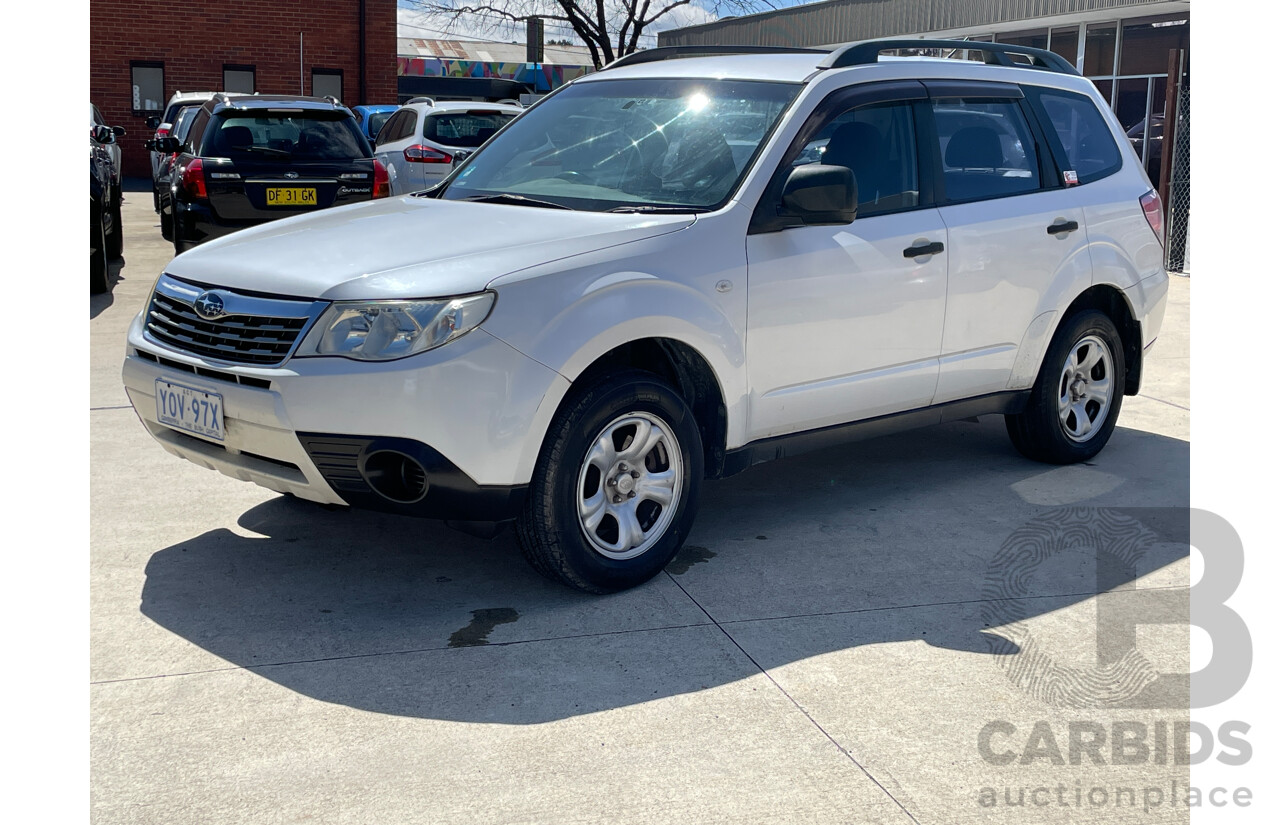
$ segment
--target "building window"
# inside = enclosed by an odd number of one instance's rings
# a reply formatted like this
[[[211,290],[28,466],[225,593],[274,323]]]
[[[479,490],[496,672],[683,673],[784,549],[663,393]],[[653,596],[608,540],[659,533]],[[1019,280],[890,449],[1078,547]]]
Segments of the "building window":
[[[163,63],[140,61],[134,61],[130,63],[132,88],[132,109],[135,114],[152,113],[160,112],[164,107],[164,74]]]
[[[331,96],[341,101],[343,97],[343,75],[341,70],[331,69],[317,69],[312,69],[312,96],[321,97]]]
[[[256,90],[256,71],[255,66],[223,64],[223,81],[222,90],[229,93],[253,94]]]

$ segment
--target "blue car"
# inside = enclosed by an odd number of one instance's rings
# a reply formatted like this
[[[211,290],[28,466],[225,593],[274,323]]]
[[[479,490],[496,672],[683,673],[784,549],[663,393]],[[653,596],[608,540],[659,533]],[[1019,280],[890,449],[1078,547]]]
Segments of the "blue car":
[[[351,108],[360,129],[372,145],[375,141],[379,131],[388,118],[400,107],[396,105],[364,105]]]

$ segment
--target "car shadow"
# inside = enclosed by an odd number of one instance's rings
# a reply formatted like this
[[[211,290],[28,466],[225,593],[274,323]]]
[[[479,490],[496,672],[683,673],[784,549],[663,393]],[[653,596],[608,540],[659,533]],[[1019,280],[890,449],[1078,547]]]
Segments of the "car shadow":
[[[997,416],[854,444],[757,467],[739,476],[705,485],[699,524],[665,574],[630,592],[590,597],[545,580],[525,565],[511,530],[489,541],[462,534],[436,522],[319,506],[282,496],[242,513],[238,532],[221,528],[172,545],[149,557],[140,608],[146,617],[194,645],[303,695],[376,713],[457,721],[532,724],[703,690],[760,672],[734,645],[735,629],[772,620],[785,640],[760,661],[766,668],[852,647],[913,640],[993,657],[1018,655],[1018,645],[990,632],[1008,605],[1017,620],[1045,615],[1164,569],[1187,556],[1189,444],[1146,432],[1121,429],[1091,467],[1052,468],[1026,461],[1012,452]],[[1009,539],[1029,524],[1049,525],[1103,508],[1136,516],[1156,537],[1143,552],[1095,576],[1094,551],[1077,543],[1038,570],[1018,569],[1016,582],[1005,581]],[[804,618],[859,613],[834,631],[816,634]],[[1163,506],[1148,519],[1140,508]]]

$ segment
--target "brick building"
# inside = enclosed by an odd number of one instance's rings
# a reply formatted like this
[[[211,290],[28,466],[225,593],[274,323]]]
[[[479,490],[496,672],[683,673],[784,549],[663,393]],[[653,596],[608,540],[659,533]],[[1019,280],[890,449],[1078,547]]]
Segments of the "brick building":
[[[124,126],[129,135],[121,140],[126,175],[149,176],[151,167],[142,143],[152,132],[144,125],[147,117],[158,114],[174,91],[214,90],[315,95],[333,94],[349,105],[397,102],[397,33],[396,0],[191,0],[180,4],[159,0],[91,0],[90,9],[91,98],[109,124]]]

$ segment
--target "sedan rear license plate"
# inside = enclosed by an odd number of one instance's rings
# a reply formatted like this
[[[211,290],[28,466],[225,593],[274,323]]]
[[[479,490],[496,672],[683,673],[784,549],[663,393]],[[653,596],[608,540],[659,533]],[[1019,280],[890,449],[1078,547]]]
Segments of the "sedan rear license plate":
[[[172,383],[158,378],[155,382],[155,392],[158,420],[163,424],[220,441],[224,441],[223,399],[221,395]]]
[[[267,206],[317,206],[317,189],[313,187],[268,187],[266,190]]]

